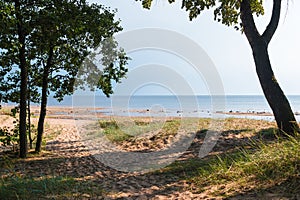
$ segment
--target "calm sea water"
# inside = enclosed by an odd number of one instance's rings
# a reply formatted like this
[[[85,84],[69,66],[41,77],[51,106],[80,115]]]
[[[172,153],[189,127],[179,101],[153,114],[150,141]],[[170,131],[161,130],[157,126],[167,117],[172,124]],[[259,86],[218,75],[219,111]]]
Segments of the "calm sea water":
[[[199,96],[112,96],[110,99],[103,96],[77,96],[66,97],[63,101],[59,103],[55,100],[51,98],[49,100],[49,106],[63,106],[86,107],[96,107],[105,108],[100,111],[107,115],[142,116],[146,115],[181,116],[189,116],[208,117],[214,115],[214,113],[227,112],[271,112],[271,110],[263,96],[257,95],[232,95],[224,97],[218,96],[205,96],[207,95]],[[300,95],[296,95],[292,96],[287,96],[294,112],[300,113]],[[272,117],[268,117],[267,118],[272,119]]]

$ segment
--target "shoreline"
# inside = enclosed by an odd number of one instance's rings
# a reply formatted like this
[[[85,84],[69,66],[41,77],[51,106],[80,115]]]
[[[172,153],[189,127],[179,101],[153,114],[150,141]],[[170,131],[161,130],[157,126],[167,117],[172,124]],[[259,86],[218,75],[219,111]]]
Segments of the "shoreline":
[[[225,111],[220,111],[212,112],[208,110],[202,110],[186,111],[186,112],[179,110],[167,110],[133,109],[115,109],[103,107],[84,107],[60,106],[54,105],[56,106],[47,106],[47,118],[66,119],[105,119],[115,117],[123,117],[146,118],[172,118],[176,117],[183,118],[181,117],[194,118],[242,118],[271,121],[275,121],[274,116],[271,112],[261,111],[254,111],[254,110],[245,112],[241,111],[231,111],[233,110]],[[40,106],[36,105],[32,105],[31,110],[33,118],[38,118],[40,110]],[[7,114],[14,106],[8,105],[10,106],[2,106],[2,109],[0,111],[0,115]],[[300,121],[300,112],[294,112],[297,121]]]

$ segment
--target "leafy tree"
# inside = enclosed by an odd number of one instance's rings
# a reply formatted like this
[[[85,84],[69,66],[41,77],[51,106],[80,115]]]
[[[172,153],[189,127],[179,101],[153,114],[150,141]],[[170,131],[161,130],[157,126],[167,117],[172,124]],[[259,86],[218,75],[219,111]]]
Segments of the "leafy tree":
[[[112,37],[106,39],[102,41],[99,47],[85,59],[83,63],[78,72],[75,87],[83,90],[88,89],[92,91],[96,90],[99,87],[108,98],[113,92],[112,84],[111,80],[113,80],[117,83],[121,82],[121,78],[122,78],[126,75],[127,69],[125,67],[129,59],[126,55],[123,49],[118,47],[118,43]]]
[[[35,150],[39,152],[41,147],[48,96],[52,92],[55,98],[62,100],[65,95],[69,95],[73,93],[75,80],[82,63],[90,53],[94,49],[98,47],[104,39],[111,38],[114,34],[122,29],[119,24],[119,21],[114,20],[115,13],[101,5],[92,4],[90,5],[84,0],[49,0],[23,1],[20,7],[25,14],[20,15],[26,23],[27,31],[21,31],[25,38],[22,44],[17,39],[19,38],[15,30],[17,25],[10,21],[18,21],[14,13],[18,13],[15,8],[16,2],[8,0],[1,4],[1,10],[4,14],[0,15],[2,22],[5,22],[6,30],[13,30],[11,31],[1,31],[0,36],[1,37],[0,48],[3,52],[0,52],[0,76],[2,76],[4,81],[3,85],[7,85],[7,81],[11,80],[17,81],[9,75],[9,71],[13,70],[22,74],[21,59],[15,59],[24,49],[23,57],[25,58],[26,74],[26,80],[30,80],[30,88],[39,87],[40,95],[41,110],[38,125],[37,141]],[[108,70],[116,75],[109,77],[104,84],[98,83],[96,87],[103,89],[106,87],[111,88],[112,81],[120,81],[127,71],[125,67],[128,59],[122,49],[115,48],[116,55],[110,64],[103,63],[103,72],[101,77],[105,76],[105,71]],[[24,82],[22,77],[19,77],[20,85]],[[20,107],[20,116],[21,110],[25,107]],[[26,108],[25,110],[25,120],[26,118]],[[28,85],[28,81],[26,81],[26,86]],[[12,89],[9,86],[7,90]],[[21,93],[20,100],[23,97]],[[108,93],[112,93],[111,89]]]
[[[5,74],[2,78],[2,80],[6,80],[0,83],[0,96],[3,96],[3,102],[12,102],[17,104],[19,103],[20,95],[20,72],[17,68],[5,73],[7,74]],[[31,150],[33,147],[33,143],[35,139],[32,136],[31,130],[35,128],[33,124],[31,124],[31,113],[30,106],[31,102],[35,103],[39,103],[40,101],[40,96],[37,85],[32,84],[32,74],[30,68],[29,70],[28,82],[27,93],[28,91],[27,100],[27,133],[29,141],[29,146]]]
[[[28,46],[26,43],[26,38],[32,29],[28,20],[30,16],[31,10],[29,7],[28,2],[24,0],[6,0],[0,2],[0,25],[1,23],[0,44],[1,53],[0,55],[1,59],[0,63],[1,69],[0,76],[5,78],[5,74],[15,69],[12,68],[18,68],[20,75],[20,97],[19,102],[20,106],[19,125],[20,158],[25,158],[27,153],[26,120],[27,83],[28,73],[28,62],[27,58],[28,50]],[[2,79],[3,82],[6,79]]]
[[[273,7],[271,19],[264,32],[260,34],[255,24],[253,15],[264,15],[264,9],[262,4],[263,0],[182,0],[182,8],[188,12],[190,20],[191,20],[197,17],[206,9],[214,9],[214,19],[228,26],[233,26],[237,29],[241,29],[245,34],[250,45],[251,46],[256,67],[257,74],[263,91],[266,98],[274,114],[277,125],[280,130],[285,133],[292,134],[299,131],[299,127],[296,121],[289,103],[284,93],[280,87],[274,75],[271,65],[268,53],[268,46],[278,26],[281,8],[281,0],[273,0]],[[151,6],[152,0],[137,0],[142,2],[143,7],[149,9]],[[167,0],[171,3],[175,2],[175,0]]]
[[[40,116],[38,124],[38,130],[36,150],[38,153],[41,149],[41,145],[44,121],[46,114],[47,99],[50,91],[54,92],[54,97],[61,101],[65,95],[73,94],[74,85],[77,75],[82,63],[87,57],[92,49],[97,48],[105,38],[110,38],[115,33],[121,30],[119,23],[114,21],[114,12],[111,12],[102,6],[94,4],[89,5],[83,0],[70,3],[67,1],[53,1],[43,9],[40,10],[38,14],[39,15],[38,22],[39,26],[36,31],[32,34],[33,42],[38,49],[37,53],[36,72],[38,72],[36,75],[41,82],[39,84],[42,90],[41,99],[41,107]],[[101,77],[105,76],[105,71],[109,70],[116,76],[111,76],[105,80],[105,84],[96,84],[106,93],[112,93],[112,91],[107,91],[105,86],[111,86],[111,80],[119,81],[125,74],[127,70],[124,66],[127,64],[127,58],[122,50],[114,49],[118,55],[109,63],[104,63],[104,69]]]

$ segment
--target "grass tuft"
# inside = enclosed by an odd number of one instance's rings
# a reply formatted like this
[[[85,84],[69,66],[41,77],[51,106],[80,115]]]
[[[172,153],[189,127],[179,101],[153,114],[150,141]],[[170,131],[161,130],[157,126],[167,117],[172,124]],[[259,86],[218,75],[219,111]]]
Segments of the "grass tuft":
[[[254,144],[255,148],[250,150],[241,148],[234,152],[210,157],[206,159],[198,159],[196,158],[183,161],[178,161],[156,173],[175,174],[181,174],[183,179],[193,183],[195,191],[199,193],[206,191],[210,191],[213,196],[217,196],[228,197],[236,194],[242,191],[244,192],[248,190],[261,190],[275,185],[279,185],[283,182],[291,179],[291,182],[299,182],[300,170],[300,155],[299,151],[300,147],[300,136],[299,135],[292,137],[290,135],[288,139],[278,138],[274,143],[266,143],[260,140]],[[300,193],[300,187],[294,187],[292,188],[288,188],[280,189],[285,190],[292,191],[291,195],[295,195]],[[264,131],[264,134],[271,134]],[[270,129],[269,131],[275,131]]]

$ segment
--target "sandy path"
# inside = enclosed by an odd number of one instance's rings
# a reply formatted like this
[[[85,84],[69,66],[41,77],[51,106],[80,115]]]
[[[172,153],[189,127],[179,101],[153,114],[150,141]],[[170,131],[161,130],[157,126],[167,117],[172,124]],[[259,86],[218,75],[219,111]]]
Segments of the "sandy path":
[[[184,191],[188,185],[182,181],[178,181],[176,176],[168,177],[161,177],[161,175],[132,173],[128,173],[120,172],[106,166],[101,163],[91,155],[91,151],[87,148],[82,140],[78,130],[85,123],[67,119],[47,119],[47,123],[52,127],[52,131],[57,131],[61,130],[61,134],[57,136],[54,140],[48,142],[46,148],[54,153],[64,159],[64,162],[60,163],[61,166],[57,166],[58,173],[66,175],[71,173],[73,177],[79,177],[83,179],[92,179],[101,185],[107,193],[106,199],[195,199],[195,198],[199,199],[199,195],[194,195],[188,191]]]
[[[213,197],[213,190],[217,190],[213,186],[199,194],[190,192],[194,186],[179,177],[184,177],[184,174],[150,173],[129,173],[121,172],[106,166],[94,157],[95,152],[93,146],[88,148],[81,135],[86,133],[84,127],[91,121],[64,119],[47,119],[52,131],[60,131],[60,134],[53,140],[48,142],[46,148],[61,158],[64,162],[59,162],[59,166],[49,166],[50,169],[54,169],[53,173],[61,175],[69,175],[79,180],[90,180],[94,182],[99,186],[95,189],[103,188],[105,193],[105,197],[91,197],[87,199],[136,199],[140,200],[147,199],[222,199]],[[235,148],[244,145],[250,141],[247,135],[242,136],[238,134],[240,128],[239,126],[243,127],[243,120],[236,124],[237,131],[230,130],[222,132],[218,141],[211,153],[212,155],[220,152],[224,152]],[[204,138],[204,134],[197,135],[190,147],[180,159],[196,158],[198,155],[199,150],[203,143]],[[232,199],[257,199],[257,194],[249,193],[247,197],[245,195],[240,197],[237,196]],[[184,170],[177,173],[185,173]],[[272,124],[266,124],[267,127]],[[259,127],[263,127],[261,124]],[[101,145],[102,143],[96,143]],[[130,146],[128,147],[130,152]]]

